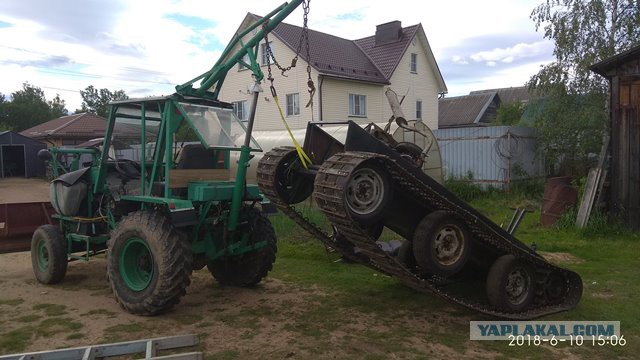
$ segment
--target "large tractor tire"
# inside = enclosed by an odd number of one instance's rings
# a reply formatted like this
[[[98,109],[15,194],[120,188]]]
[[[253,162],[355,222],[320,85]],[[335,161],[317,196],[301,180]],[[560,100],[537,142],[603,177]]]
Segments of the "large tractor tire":
[[[47,224],[37,228],[32,237],[31,246],[31,255],[32,265],[35,276],[38,281],[44,284],[55,284],[59,283],[64,279],[67,269],[68,262],[67,259],[67,245],[61,232],[58,227]]]
[[[352,218],[360,223],[364,225],[375,225],[383,219],[385,210],[392,201],[393,191],[389,174],[375,162],[365,162],[356,168],[349,178],[345,195],[348,209]]]
[[[113,291],[117,300],[124,309],[133,314],[151,316],[170,309],[179,302],[190,282],[193,258],[187,237],[173,226],[168,218],[161,213],[149,210],[141,210],[125,216],[116,227],[108,243],[107,262],[107,274]]]
[[[255,244],[262,241],[266,241],[266,245],[256,250],[238,255],[222,257],[212,261],[207,264],[208,269],[216,280],[221,284],[227,286],[249,287],[260,283],[272,268],[276,258],[277,246],[277,242],[275,232],[270,222],[262,213],[255,209],[248,211],[249,226],[246,231],[250,231],[250,244]]]
[[[416,261],[423,274],[433,274],[446,277],[451,276],[459,272],[465,265],[469,257],[471,245],[471,239],[470,234],[465,225],[451,214],[444,211],[434,211],[423,218],[415,230],[413,241],[413,250]]]
[[[487,294],[490,304],[506,311],[513,312],[521,311],[527,308],[531,303],[533,299],[535,291],[535,274],[531,267],[521,260],[510,254],[507,254],[500,257],[495,261],[489,270],[487,277],[486,286]]]

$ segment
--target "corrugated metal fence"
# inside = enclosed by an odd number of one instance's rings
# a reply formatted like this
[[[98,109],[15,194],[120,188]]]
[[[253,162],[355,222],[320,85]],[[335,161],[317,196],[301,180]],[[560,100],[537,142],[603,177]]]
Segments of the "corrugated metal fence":
[[[541,159],[536,153],[536,129],[525,127],[496,126],[492,127],[476,127],[441,129],[433,131],[439,142],[443,163],[445,178],[467,179],[471,182],[485,186],[492,186],[502,188],[507,184],[513,181],[543,176],[544,167]]]

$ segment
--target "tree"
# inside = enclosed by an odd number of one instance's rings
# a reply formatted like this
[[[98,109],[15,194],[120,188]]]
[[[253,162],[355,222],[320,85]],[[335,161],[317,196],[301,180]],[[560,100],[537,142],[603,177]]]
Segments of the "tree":
[[[493,123],[496,125],[505,125],[509,126],[518,124],[523,116],[524,110],[524,105],[520,102],[516,101],[509,103],[502,103],[498,109],[496,118]]]
[[[43,91],[38,87],[31,85],[27,82],[25,82],[22,89],[11,94],[11,101],[6,105],[7,111],[7,116],[6,125],[17,131],[23,130],[52,119],[51,112]]]
[[[531,111],[534,124],[541,131],[540,145],[548,163],[553,163],[563,159],[568,166],[579,172],[585,171],[589,154],[598,152],[603,133],[606,129],[607,119],[606,103],[607,99],[607,80],[589,71],[590,66],[615,54],[628,49],[640,43],[640,0],[548,0],[533,10],[531,15],[537,30],[543,29],[545,38],[553,40],[555,44],[554,53],[555,61],[541,68],[539,72],[531,78],[528,84],[530,91],[538,100],[534,100],[528,107],[541,107]]]
[[[129,98],[123,90],[119,90],[112,92],[105,88],[97,90],[93,85],[89,85],[85,90],[81,90],[80,92],[83,99],[81,111],[87,112],[91,112],[103,117],[108,117],[108,105],[111,101],[120,100],[125,100]]]
[[[48,101],[49,109],[50,107],[51,118],[56,118],[67,115],[68,111],[66,108],[66,104],[65,100],[60,98],[59,94],[55,94],[57,95],[50,101]]]

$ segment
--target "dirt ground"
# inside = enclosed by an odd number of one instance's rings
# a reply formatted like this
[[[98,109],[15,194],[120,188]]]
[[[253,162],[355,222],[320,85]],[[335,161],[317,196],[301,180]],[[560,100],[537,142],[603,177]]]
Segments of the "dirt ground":
[[[42,202],[49,201],[49,182],[45,180],[34,178],[29,179],[25,178],[4,178],[0,180],[0,204],[30,202]]]
[[[119,308],[112,295],[105,276],[105,260],[99,258],[86,262],[71,262],[63,284],[48,287],[35,281],[31,268],[30,253],[0,254],[0,347],[11,348],[7,341],[26,341],[25,352],[173,335],[199,334],[201,344],[198,349],[206,352],[207,358],[361,358],[357,354],[393,351],[385,346],[360,341],[354,334],[385,333],[385,321],[372,314],[350,313],[348,322],[344,320],[347,315],[337,312],[328,323],[318,318],[321,333],[315,334],[310,317],[317,316],[311,309],[322,305],[320,301],[327,295],[314,288],[301,288],[270,277],[255,289],[221,288],[206,270],[195,272],[187,294],[172,312],[154,317],[142,317],[129,314]],[[447,346],[430,342],[421,336],[409,339],[413,350],[456,357],[462,355]],[[466,322],[464,319],[434,319],[433,315],[416,317],[407,315],[399,320],[406,321],[406,328],[434,329],[442,321]],[[466,352],[473,358],[480,356],[492,358],[494,354],[472,348]],[[11,340],[11,336],[25,334],[27,339]],[[379,340],[383,345],[385,340],[382,336]]]

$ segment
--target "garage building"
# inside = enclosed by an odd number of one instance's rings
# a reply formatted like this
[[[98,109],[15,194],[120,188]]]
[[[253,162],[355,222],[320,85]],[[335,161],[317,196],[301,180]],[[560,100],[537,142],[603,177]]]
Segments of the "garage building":
[[[11,131],[0,132],[0,178],[11,177],[40,177],[44,176],[45,170],[43,161],[38,158],[37,154],[39,150],[47,148],[45,144]]]

